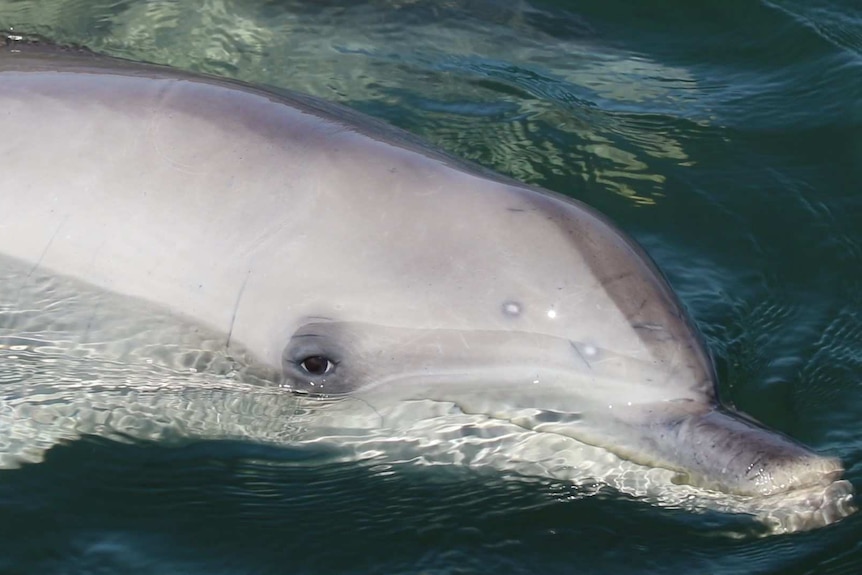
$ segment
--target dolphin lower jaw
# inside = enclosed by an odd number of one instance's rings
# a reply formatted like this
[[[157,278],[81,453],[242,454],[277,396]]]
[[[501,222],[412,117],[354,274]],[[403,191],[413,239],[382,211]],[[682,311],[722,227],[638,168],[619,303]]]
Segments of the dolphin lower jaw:
[[[529,401],[507,407],[500,405],[499,398],[485,397],[456,403],[467,413],[484,413],[490,417],[505,420],[532,431],[563,435],[584,443],[605,449],[619,457],[646,467],[659,467],[678,473],[676,483],[739,496],[766,497],[814,487],[824,487],[839,481],[843,473],[842,465],[837,458],[820,456],[784,435],[761,426],[742,415],[724,409],[714,404],[685,400],[619,404],[602,408],[591,401],[580,401],[580,410],[571,404],[541,409],[529,406]]]
[[[551,384],[559,373],[546,373],[535,377],[508,366],[503,369],[490,367],[482,374],[494,385],[477,394],[463,388],[466,382],[476,383],[477,374],[471,370],[438,370],[431,370],[400,377],[366,388],[359,395],[370,403],[423,399],[455,403],[463,413],[481,414],[539,432],[557,433],[607,450],[634,463],[650,467],[660,467],[679,473],[679,482],[706,489],[743,496],[767,496],[815,486],[826,486],[840,479],[844,471],[838,459],[819,455],[780,433],[764,428],[742,415],[726,410],[711,402],[707,403],[688,398],[661,401],[653,394],[643,392],[633,401],[610,404],[587,392],[574,394],[564,386]],[[634,390],[618,384],[619,397],[635,397]]]
[[[803,531],[828,525],[857,511],[853,485],[839,478],[840,468],[834,459],[819,457],[787,439],[729,414],[707,407],[694,414],[665,419],[652,426],[645,420],[657,416],[658,407],[611,417],[593,410],[575,412],[520,408],[499,409],[493,413],[472,403],[422,399],[380,404],[351,397],[306,404],[314,416],[315,428],[364,454],[388,452],[399,460],[432,464],[454,462],[480,467],[488,464],[520,475],[550,477],[582,486],[598,482],[662,506],[700,512],[707,510],[748,515],[767,528],[763,535]],[[751,433],[762,444],[750,451],[737,442],[749,440],[744,434]],[[724,457],[723,461],[712,465],[708,457]],[[735,449],[736,457],[722,454],[724,449]],[[709,453],[704,444],[712,436],[711,449]]]

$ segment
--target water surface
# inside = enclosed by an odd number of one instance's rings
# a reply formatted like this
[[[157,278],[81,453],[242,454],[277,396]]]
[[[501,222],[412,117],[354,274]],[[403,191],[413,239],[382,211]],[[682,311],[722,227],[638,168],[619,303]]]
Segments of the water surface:
[[[602,210],[643,244],[664,270],[706,338],[719,370],[722,399],[823,453],[841,457],[857,490],[862,486],[862,440],[860,436],[862,348],[862,9],[854,0],[798,0],[699,2],[453,0],[291,1],[236,0],[172,1],[0,0],[0,27],[88,46],[96,51],[297,90],[337,101],[421,135],[440,148],[521,180],[574,196]],[[341,461],[325,451],[269,447],[237,441],[170,444],[87,438],[56,447],[43,462],[0,474],[0,573],[855,573],[862,569],[862,519],[859,514],[824,530],[760,539],[744,521],[731,517],[657,508],[602,487],[592,489],[454,466],[422,470]]]

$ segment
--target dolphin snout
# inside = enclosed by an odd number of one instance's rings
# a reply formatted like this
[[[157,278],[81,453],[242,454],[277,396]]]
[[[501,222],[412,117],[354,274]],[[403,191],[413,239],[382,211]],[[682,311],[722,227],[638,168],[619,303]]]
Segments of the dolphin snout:
[[[766,429],[740,415],[720,410],[714,409],[698,414],[692,414],[669,424],[661,439],[665,440],[664,456],[671,459],[670,465],[689,475],[692,483],[732,493],[765,496],[820,485],[828,485],[840,479],[843,473],[842,465],[837,458],[820,456],[780,433]]]

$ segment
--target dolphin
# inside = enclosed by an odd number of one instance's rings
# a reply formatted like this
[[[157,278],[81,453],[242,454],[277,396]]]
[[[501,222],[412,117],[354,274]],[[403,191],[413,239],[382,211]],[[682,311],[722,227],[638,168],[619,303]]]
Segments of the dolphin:
[[[573,199],[499,176],[431,149],[409,135],[361,115],[306,96],[81,52],[13,43],[0,53],[0,113],[5,135],[0,141],[0,269],[5,269],[0,327],[7,348],[27,347],[20,312],[33,316],[74,300],[78,313],[65,316],[65,330],[109,349],[111,340],[128,343],[144,332],[164,344],[178,332],[144,328],[161,313],[206,334],[210,352],[241,362],[275,396],[322,403],[318,414],[334,427],[352,417],[345,405],[360,406],[378,426],[397,428],[400,418],[418,417],[411,404],[445,406],[444,412],[502,422],[518,431],[593,446],[636,466],[673,472],[673,482],[706,492],[798,508],[801,528],[829,523],[853,512],[853,491],[837,459],[817,454],[791,439],[719,404],[714,366],[699,333],[669,285],[645,251],[601,214]],[[123,334],[94,336],[112,297],[140,310],[110,315]],[[70,287],[70,297],[51,296],[53,282]]]

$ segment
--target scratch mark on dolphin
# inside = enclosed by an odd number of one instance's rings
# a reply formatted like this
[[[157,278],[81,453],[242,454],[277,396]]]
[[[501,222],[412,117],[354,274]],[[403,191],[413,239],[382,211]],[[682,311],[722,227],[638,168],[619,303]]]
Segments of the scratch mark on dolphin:
[[[32,275],[41,265],[41,264],[55,240],[60,231],[66,223],[69,217],[68,213],[54,231],[49,240],[43,249],[40,255],[35,263],[29,271],[27,276],[28,280]]]
[[[574,342],[570,340],[569,343],[576,353],[580,358],[586,365],[591,371],[592,367],[588,360],[583,355],[578,347]]]
[[[229,349],[231,338],[242,297],[251,274],[251,270],[248,270],[246,275],[241,285],[236,298],[229,326],[228,333],[225,345],[225,351]]]

